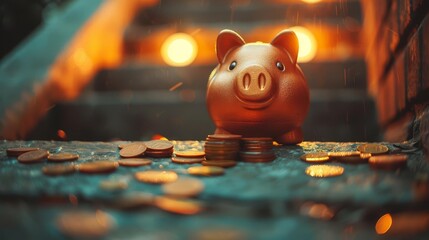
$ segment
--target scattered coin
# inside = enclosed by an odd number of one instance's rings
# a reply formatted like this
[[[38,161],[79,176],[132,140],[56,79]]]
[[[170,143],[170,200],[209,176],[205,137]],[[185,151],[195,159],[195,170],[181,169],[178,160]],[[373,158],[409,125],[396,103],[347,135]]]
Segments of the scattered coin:
[[[47,158],[50,161],[55,162],[72,161],[76,160],[80,157],[79,156],[78,154],[68,153],[58,153],[56,154],[49,154]]]
[[[104,160],[99,161],[87,162],[79,164],[77,168],[78,168],[79,172],[84,173],[107,173],[115,171],[118,167],[119,166],[118,162],[114,161]]]
[[[202,192],[204,188],[204,184],[199,180],[195,178],[179,178],[177,181],[165,184],[162,187],[163,192],[167,195],[177,197],[193,197],[198,195]]]
[[[355,164],[364,163],[368,163],[368,160],[371,156],[371,154],[367,153],[361,153],[360,155],[354,156],[350,156],[334,158],[336,160],[343,163]]]
[[[146,147],[147,145],[148,150],[157,151],[164,151],[173,149],[173,145],[170,141],[164,140],[154,140],[146,142]]]
[[[17,158],[20,163],[35,163],[40,162],[45,159],[49,154],[50,153],[46,150],[43,150],[39,149],[41,150],[30,151],[22,154],[17,157],[19,158]]]
[[[46,175],[55,176],[59,175],[63,175],[72,173],[76,171],[76,169],[75,165],[71,164],[63,164],[59,165],[55,164],[57,165],[51,165],[45,166],[42,168],[42,172]]]
[[[301,205],[300,209],[300,213],[303,215],[316,219],[327,220],[331,220],[334,216],[335,214],[333,210],[326,205],[322,203],[305,202]]]
[[[17,148],[10,148],[6,150],[7,156],[14,157],[16,157],[24,153],[31,151],[39,150],[39,148],[29,147],[19,147]]]
[[[425,211],[406,211],[408,212],[392,213],[393,214],[387,213],[379,218],[375,226],[375,230],[377,234],[381,235],[385,234],[391,236],[404,236],[405,240],[410,234],[413,236],[420,233],[427,232],[429,225],[429,212]]]
[[[100,182],[99,187],[105,190],[109,191],[113,191],[124,190],[128,188],[128,184],[127,181],[123,180],[117,180],[107,179],[109,180],[104,180]]]
[[[114,221],[112,217],[108,214],[102,211],[98,210],[95,212],[78,211],[68,212],[62,213],[57,219],[56,224],[60,231],[64,234],[68,236],[79,238],[90,238],[103,237],[112,229],[114,225]]]
[[[179,157],[175,156],[177,157],[172,157],[172,162],[180,164],[187,164],[200,163],[206,159],[204,157],[188,158],[183,157]]]
[[[114,206],[118,208],[125,209],[136,208],[153,204],[155,198],[153,194],[144,192],[132,192],[121,196],[117,198],[115,198],[114,205]]]
[[[192,175],[207,176],[214,176],[223,175],[224,173],[224,169],[220,167],[212,166],[195,166],[187,169],[187,172]]]
[[[177,180],[178,176],[176,172],[171,171],[151,170],[146,170],[148,171],[135,172],[135,177],[138,181],[147,183],[156,184],[161,184],[173,182]]]
[[[357,147],[357,150],[361,152],[362,153],[369,153],[373,155],[387,153],[389,150],[387,146],[379,144],[370,143],[368,144],[363,144]]]
[[[326,165],[314,165],[307,167],[306,171],[305,171],[307,175],[314,177],[318,177],[321,178],[338,176],[342,175],[344,171],[344,168],[340,166]]]
[[[228,168],[231,167],[236,166],[237,162],[233,160],[211,160],[209,161],[202,161],[202,165],[207,166],[215,166],[224,168]]]
[[[147,148],[144,144],[140,143],[136,143],[128,145],[120,150],[120,156],[124,158],[132,158],[140,156],[144,154]]]
[[[393,169],[405,166],[409,157],[405,154],[391,154],[389,155],[382,155],[374,156],[370,157],[368,161],[371,166],[375,168],[392,169]]]
[[[206,228],[198,229],[197,232],[193,233],[191,239],[204,240],[220,240],[218,239],[227,240],[240,240],[249,239],[249,237],[246,233],[241,230],[237,229],[220,227],[215,227],[217,228],[212,228],[204,229]]]
[[[358,156],[362,153],[358,151],[341,151],[339,152],[328,152],[328,156],[332,158],[351,157],[349,156]]]
[[[119,147],[117,148],[122,149],[130,145],[135,144],[141,144],[145,145],[145,143],[143,142],[128,142],[126,143],[122,143],[117,146]]]
[[[241,135],[227,134],[214,134],[212,135],[208,135],[208,138],[211,139],[230,140],[240,140],[242,136]]]
[[[136,167],[140,166],[151,165],[152,164],[152,160],[143,158],[128,158],[124,159],[119,159],[118,161],[119,165],[123,166],[132,167]]]
[[[176,151],[175,154],[176,156],[181,157],[188,158],[203,157],[205,156],[205,152],[201,151]]]
[[[144,153],[148,156],[151,157],[160,158],[171,157],[173,153],[173,149],[169,149],[169,150],[158,151],[152,150],[148,150]]]
[[[160,196],[155,198],[154,204],[159,208],[166,211],[177,214],[190,215],[192,215],[200,212],[203,209],[202,204],[196,201],[184,199],[178,199],[170,197],[168,197]]]
[[[329,161],[329,156],[327,152],[311,152],[313,153],[308,153],[301,156],[300,159],[306,162],[315,163],[317,163]]]

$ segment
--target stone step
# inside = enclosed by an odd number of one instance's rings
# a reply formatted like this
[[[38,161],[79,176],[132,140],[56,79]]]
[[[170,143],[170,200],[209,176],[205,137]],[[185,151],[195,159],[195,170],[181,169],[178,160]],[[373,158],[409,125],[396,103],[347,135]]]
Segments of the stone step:
[[[185,68],[177,68],[164,66],[128,65],[124,65],[116,69],[110,69],[102,70],[95,78],[87,90],[98,92],[121,91],[133,91],[164,90],[169,89],[179,83],[183,83],[179,88],[202,90],[206,88],[208,77],[215,66],[189,66]],[[366,89],[366,68],[363,60],[350,60],[342,62],[319,62],[301,63],[300,65],[306,77],[310,89]]]
[[[185,90],[186,94],[180,91],[168,92],[164,91],[130,92],[128,94],[106,93],[87,94],[75,101],[61,104],[54,107],[30,135],[28,139],[59,139],[56,135],[59,129],[65,131],[69,140],[108,140],[117,139],[136,140],[149,138],[156,134],[160,134],[171,139],[194,139],[203,140],[206,136],[214,131],[214,126],[207,112],[205,101],[205,92],[196,90]],[[364,90],[311,90],[311,98],[310,111],[303,126],[305,139],[320,141],[374,141],[378,139],[378,134],[374,103],[366,94]]]

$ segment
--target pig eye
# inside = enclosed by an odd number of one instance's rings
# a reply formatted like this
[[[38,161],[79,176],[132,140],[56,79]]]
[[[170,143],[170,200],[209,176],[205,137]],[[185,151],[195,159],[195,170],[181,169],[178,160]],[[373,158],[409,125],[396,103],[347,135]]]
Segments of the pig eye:
[[[237,63],[238,62],[234,61],[230,63],[232,64],[229,65],[229,70],[233,70],[237,65]]]
[[[282,63],[279,61],[276,62],[276,66],[280,71],[284,71],[285,67],[284,67],[283,63]]]

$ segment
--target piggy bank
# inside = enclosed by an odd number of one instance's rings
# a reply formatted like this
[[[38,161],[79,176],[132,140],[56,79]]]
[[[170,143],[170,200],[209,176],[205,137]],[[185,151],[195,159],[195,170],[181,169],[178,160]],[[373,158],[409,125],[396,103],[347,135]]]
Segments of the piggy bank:
[[[297,63],[297,58],[299,45],[298,40],[294,32],[286,30],[279,32],[270,43],[257,42],[253,43],[246,43],[240,35],[230,30],[222,30],[217,37],[216,46],[216,53],[219,64],[212,72],[208,80],[206,100],[209,113],[216,126],[215,134],[239,134],[245,137],[271,137],[278,142],[284,144],[295,144],[303,141],[301,126],[309,109],[309,90],[304,76]]]

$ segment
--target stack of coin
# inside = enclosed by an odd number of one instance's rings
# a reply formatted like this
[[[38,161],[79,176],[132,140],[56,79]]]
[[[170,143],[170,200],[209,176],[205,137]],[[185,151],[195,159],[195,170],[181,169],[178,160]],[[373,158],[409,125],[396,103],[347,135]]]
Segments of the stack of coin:
[[[204,145],[205,150],[206,160],[237,160],[240,149],[240,143],[241,135],[216,134],[212,135],[208,135],[208,136]]]
[[[172,157],[172,162],[182,164],[187,164],[200,163],[205,160],[204,155],[205,157],[205,152],[201,151],[176,151],[174,157]]]
[[[164,140],[153,140],[145,143],[147,148],[146,152],[145,150],[145,155],[150,157],[154,157],[159,158],[168,157],[172,156],[173,152],[173,145],[170,141]]]
[[[268,162],[273,161],[276,157],[272,149],[273,147],[273,139],[268,137],[260,137],[256,138],[241,138],[241,146],[240,157],[242,161],[247,162]]]

